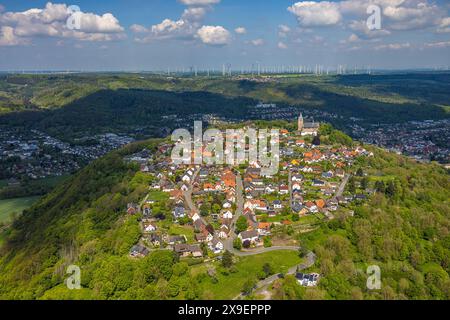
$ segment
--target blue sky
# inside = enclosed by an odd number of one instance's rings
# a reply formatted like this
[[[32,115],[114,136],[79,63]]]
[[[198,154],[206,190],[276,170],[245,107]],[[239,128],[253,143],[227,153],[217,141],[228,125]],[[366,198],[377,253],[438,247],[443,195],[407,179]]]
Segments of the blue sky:
[[[162,70],[196,66],[201,69],[220,69],[223,63],[230,63],[234,69],[249,68],[258,62],[263,66],[312,66],[320,64],[327,68],[334,68],[341,63],[349,69],[366,66],[399,69],[408,68],[441,67],[450,65],[450,1],[416,0],[358,0],[326,1],[238,0],[115,0],[59,2],[37,1],[0,0],[0,70]],[[380,10],[380,29],[369,30],[366,23],[369,16],[366,11],[370,4],[375,4]],[[80,22],[75,27],[69,28],[66,21],[73,18]],[[70,5],[77,5],[82,12],[68,11]]]

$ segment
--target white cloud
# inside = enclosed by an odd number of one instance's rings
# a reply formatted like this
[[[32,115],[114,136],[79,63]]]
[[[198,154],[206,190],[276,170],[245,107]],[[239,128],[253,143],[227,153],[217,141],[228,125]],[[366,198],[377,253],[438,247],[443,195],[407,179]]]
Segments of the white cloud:
[[[287,43],[286,45],[285,43],[280,41],[278,44],[278,48],[281,49],[288,49]]]
[[[278,26],[279,31],[278,34],[279,36],[284,38],[284,37],[288,36],[287,35],[291,30],[292,29],[288,26],[282,24]]]
[[[231,36],[230,32],[221,26],[203,26],[197,31],[197,35],[201,40],[205,44],[219,46],[225,45],[231,42]]]
[[[367,26],[367,25],[366,21],[360,21],[354,20],[349,23],[348,27],[360,38],[365,39],[363,40],[379,38],[381,37],[390,35],[392,33],[389,31],[384,29],[376,30],[370,30]]]
[[[360,39],[356,34],[351,34],[353,35],[350,35],[347,41],[351,43],[353,42],[357,42],[361,40]]]
[[[443,48],[450,47],[450,41],[444,41],[440,42],[436,42],[426,43],[425,46],[427,48]]]
[[[283,25],[279,25],[279,30],[282,32],[287,33],[291,31],[291,28],[289,26],[285,25],[281,24]]]
[[[93,13],[76,12],[73,17],[66,4],[53,4],[49,2],[43,9],[34,8],[21,12],[10,12],[0,13],[0,25],[12,28],[14,36],[29,40],[33,37],[50,37],[71,38],[79,40],[92,41],[107,41],[125,38],[124,29],[116,18],[111,13],[106,13],[100,16]],[[67,21],[71,16],[80,21],[79,29],[73,30],[67,27]]]
[[[251,44],[254,46],[261,46],[265,44],[265,41],[263,39],[259,38],[257,39],[251,40],[250,43]]]
[[[206,6],[220,3],[221,0],[179,0],[179,2],[185,5],[190,6]]]
[[[241,34],[246,34],[247,32],[246,28],[242,27],[237,27],[234,31],[236,32],[234,33]]]
[[[11,27],[6,26],[2,26],[0,29],[0,46],[14,46],[27,44],[27,40],[17,37],[14,33],[14,29]]]
[[[338,24],[342,18],[341,14],[339,10],[339,6],[337,3],[325,1],[318,2],[310,1],[301,1],[303,2],[298,2],[289,7],[288,6],[288,10],[296,16],[298,21],[299,25],[303,27],[309,27],[330,26]]]
[[[383,15],[389,19],[389,28],[395,30],[411,30],[429,27],[438,24],[442,16],[442,11],[436,4],[429,4],[425,1],[414,4],[412,0],[404,2],[410,6],[388,6],[383,9]]]
[[[408,42],[404,43],[397,43],[385,44],[379,45],[375,47],[375,50],[395,50],[408,49],[412,47],[410,43]]]
[[[441,22],[448,15],[446,5],[440,5],[431,0],[345,0],[336,2],[326,1],[300,1],[287,8],[291,12],[297,17],[300,27],[316,27],[336,25],[343,21],[366,20],[368,16],[367,9],[372,4],[380,7],[382,15],[382,25],[384,32],[424,29],[432,27],[436,27],[437,32],[449,32],[450,26],[444,27],[440,26]],[[376,38],[384,34],[372,35],[364,32],[356,34],[362,38]]]
[[[138,24],[134,24],[130,26],[130,30],[135,33],[145,33],[149,31],[147,28],[141,25]]]
[[[157,40],[193,40],[196,38],[200,38],[198,32],[202,27],[202,23],[201,23],[208,11],[212,9],[212,5],[219,3],[221,0],[179,0],[179,2],[187,6],[178,20],[165,19],[160,23],[154,25],[149,28],[147,28],[140,26],[135,26],[132,30],[132,32],[146,34],[142,37],[134,39],[141,43],[148,43]]]
[[[206,9],[202,7],[195,7],[191,8],[188,8],[184,10],[182,17],[183,20],[194,21],[198,21],[202,19],[205,15],[206,13]]]
[[[438,33],[450,33],[450,17],[447,17],[442,19],[437,30]]]

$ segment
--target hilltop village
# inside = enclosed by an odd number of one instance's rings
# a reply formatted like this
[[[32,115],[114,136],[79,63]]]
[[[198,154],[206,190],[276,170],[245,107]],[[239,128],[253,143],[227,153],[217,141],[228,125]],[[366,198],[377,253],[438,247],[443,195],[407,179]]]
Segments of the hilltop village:
[[[364,201],[373,190],[366,189],[357,194],[355,186],[348,186],[351,175],[356,174],[357,168],[354,164],[358,157],[372,157],[372,153],[359,146],[354,147],[322,145],[319,141],[320,123],[306,122],[300,114],[297,131],[280,130],[280,167],[278,173],[272,176],[263,176],[258,162],[236,166],[178,165],[173,163],[170,156],[173,145],[169,143],[161,143],[155,152],[144,150],[126,159],[140,164],[140,174],[150,179],[148,193],[140,203],[129,203],[126,209],[126,215],[140,215],[142,236],[139,242],[130,249],[130,256],[134,258],[144,257],[154,250],[173,250],[183,259],[219,259],[227,251],[239,256],[266,252],[272,250],[299,250],[299,243],[291,236],[296,231],[307,232],[313,230],[315,222],[334,218],[335,213],[340,211],[353,216],[353,211],[347,208],[348,203]],[[319,276],[297,273],[298,283],[308,286],[315,285]]]

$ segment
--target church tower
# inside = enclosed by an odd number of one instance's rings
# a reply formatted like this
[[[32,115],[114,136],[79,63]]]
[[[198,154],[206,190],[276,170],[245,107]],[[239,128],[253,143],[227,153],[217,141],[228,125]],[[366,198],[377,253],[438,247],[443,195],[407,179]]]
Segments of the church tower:
[[[304,127],[304,122],[303,118],[302,113],[301,113],[298,119],[298,131],[301,132],[302,132],[302,131]]]

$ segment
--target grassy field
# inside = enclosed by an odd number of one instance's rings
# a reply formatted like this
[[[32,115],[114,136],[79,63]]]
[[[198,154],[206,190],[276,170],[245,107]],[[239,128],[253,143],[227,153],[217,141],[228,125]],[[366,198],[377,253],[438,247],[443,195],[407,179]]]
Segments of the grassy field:
[[[8,181],[6,180],[0,180],[0,189],[8,185]]]
[[[247,279],[256,277],[256,275],[262,268],[265,263],[269,263],[273,266],[275,273],[286,272],[289,268],[301,263],[301,259],[296,251],[274,251],[258,255],[239,258],[239,261],[235,264],[237,272],[226,275],[221,273],[217,263],[215,263],[217,273],[216,275],[218,282],[214,284],[209,277],[203,280],[200,284],[204,293],[204,299],[213,299],[217,300],[222,299],[231,299],[238,295]],[[191,272],[193,275],[206,272],[208,266],[202,265],[192,267]]]
[[[13,213],[21,214],[23,210],[28,208],[37,201],[40,197],[27,197],[23,198],[19,198],[3,200],[0,200],[0,222],[10,222]]]
[[[150,200],[159,201],[165,201],[169,199],[169,194],[161,191],[151,191],[150,193],[149,191],[149,195],[148,199]]]
[[[174,224],[170,226],[169,233],[171,235],[185,235],[189,243],[193,243],[194,241],[194,232],[193,228],[188,226],[183,226]]]

